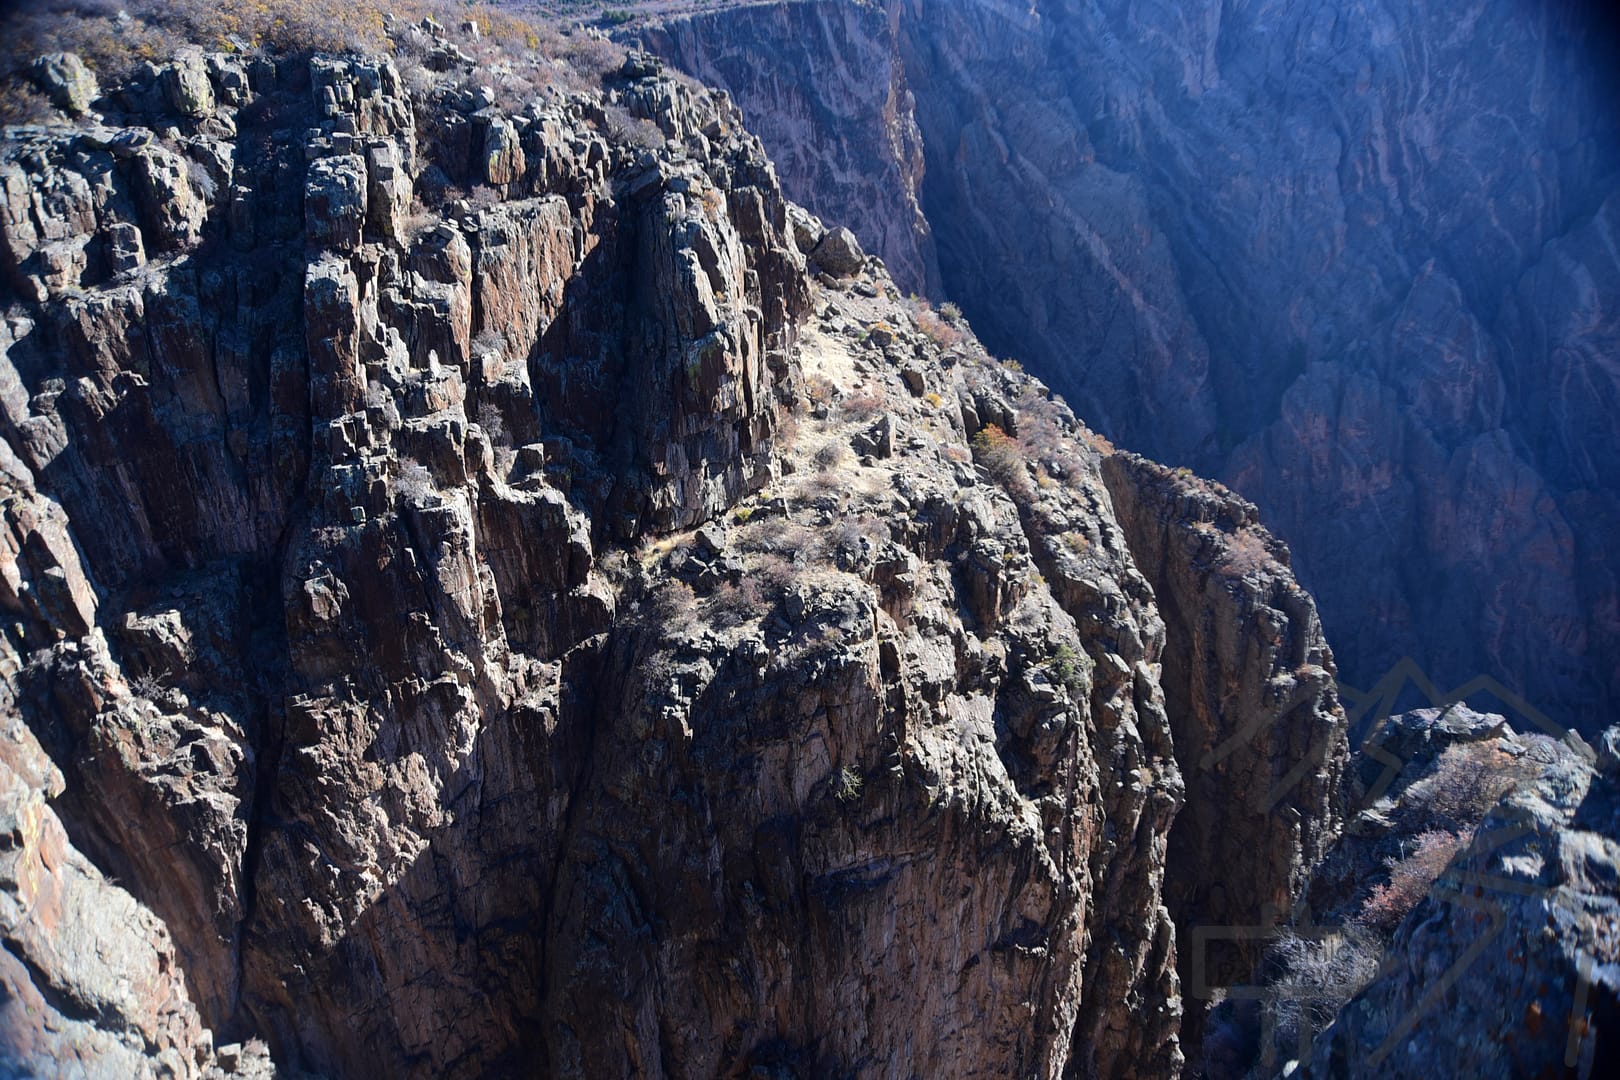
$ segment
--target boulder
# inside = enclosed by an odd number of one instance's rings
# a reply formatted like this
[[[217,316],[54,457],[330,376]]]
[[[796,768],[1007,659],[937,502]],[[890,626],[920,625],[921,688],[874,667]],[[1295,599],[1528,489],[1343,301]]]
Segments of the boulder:
[[[75,115],[86,114],[100,93],[96,77],[75,53],[61,52],[40,57],[34,64],[33,73],[36,82],[59,108]]]
[[[827,233],[812,251],[812,258],[816,265],[828,273],[838,277],[849,277],[859,272],[863,267],[866,256],[858,240],[848,228],[836,227]]]

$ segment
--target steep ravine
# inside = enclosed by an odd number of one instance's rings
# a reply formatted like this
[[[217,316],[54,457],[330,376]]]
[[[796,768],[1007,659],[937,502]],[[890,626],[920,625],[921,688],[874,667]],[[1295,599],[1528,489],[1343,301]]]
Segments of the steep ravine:
[[[369,55],[250,61],[188,49],[116,86],[77,85],[52,123],[8,130],[4,153],[3,565],[0,718],[0,1069],[114,1075],[603,1075],[1174,1076],[1184,1063],[1177,924],[1225,851],[1181,824],[1229,815],[1233,834],[1264,826],[1241,787],[1304,775],[1293,832],[1274,832],[1219,916],[1253,924],[1288,905],[1337,820],[1344,725],[1314,609],[1247,505],[1194,479],[1118,459],[1035,380],[999,365],[961,328],[901,300],[886,271],[784,200],[771,165],[730,101],[634,58],[599,82],[435,26],[394,30],[445,74]],[[476,65],[518,64],[533,93],[498,102],[469,76]],[[1202,741],[1240,739],[1222,767],[1200,772]]]
[[[808,0],[715,8],[634,31],[674,62],[731,91],[781,167],[785,190],[828,219],[845,223],[901,269],[904,285],[958,301],[993,352],[1016,356],[1065,395],[1091,424],[1123,445],[1221,479],[1257,503],[1294,552],[1300,580],[1316,594],[1348,682],[1366,687],[1406,655],[1446,688],[1489,674],[1564,722],[1596,732],[1620,707],[1620,517],[1616,287],[1620,277],[1614,242],[1620,115],[1603,50],[1613,44],[1595,5],[1476,0],[1461,6],[1428,2],[1147,5],[1111,0],[844,3]]]

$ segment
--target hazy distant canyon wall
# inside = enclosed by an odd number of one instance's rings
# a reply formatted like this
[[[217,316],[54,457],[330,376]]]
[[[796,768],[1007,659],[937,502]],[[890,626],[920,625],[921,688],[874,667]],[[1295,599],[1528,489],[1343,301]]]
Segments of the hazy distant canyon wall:
[[[1567,4],[1471,2],[1163,4],[1101,0],[894,1],[884,6],[829,1],[753,6],[674,21],[648,39],[699,78],[729,87],[776,161],[790,196],[855,229],[906,287],[957,300],[991,348],[1026,361],[1104,432],[1132,448],[1220,476],[1253,499],[1292,546],[1350,682],[1370,682],[1401,655],[1413,655],[1445,688],[1490,673],[1562,720],[1596,724],[1620,700],[1620,439],[1620,260],[1615,241],[1620,140],[1589,17]]]

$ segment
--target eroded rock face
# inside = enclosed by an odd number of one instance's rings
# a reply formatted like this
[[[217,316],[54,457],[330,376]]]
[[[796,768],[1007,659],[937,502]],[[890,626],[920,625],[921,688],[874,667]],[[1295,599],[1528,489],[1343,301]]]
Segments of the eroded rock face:
[[[1130,454],[1114,453],[1102,466],[1116,513],[1139,566],[1152,584],[1169,631],[1162,678],[1178,762],[1188,787],[1187,804],[1171,830],[1165,900],[1184,935],[1198,928],[1266,925],[1285,916],[1342,830],[1344,809],[1339,781],[1350,755],[1344,717],[1337,700],[1334,664],[1309,594],[1299,587],[1288,570],[1289,550],[1261,527],[1255,507],[1235,494]],[[1200,960],[1207,987],[1241,985],[1259,960],[1260,940],[1213,944]],[[1189,1045],[1197,1045],[1199,1010],[1192,1006],[1183,1029]],[[1242,921],[1263,912],[1260,924]]]
[[[1100,430],[1133,449],[1219,477],[1256,502],[1292,548],[1301,580],[1316,593],[1349,681],[1367,686],[1407,655],[1448,688],[1488,673],[1563,721],[1596,731],[1620,702],[1615,505],[1616,402],[1613,225],[1619,125],[1596,5],[1529,6],[1508,1],[1337,5],[1143,5],[1105,0],[947,4],[896,0],[879,8],[836,3],[745,5],[673,19],[642,37],[680,66],[732,91],[780,164],[788,191],[895,263],[924,262],[993,350],[1028,362]],[[846,175],[883,178],[876,193]]]
[[[882,258],[902,290],[936,296],[942,287],[932,228],[921,202],[925,166],[922,137],[916,123],[912,91],[889,34],[891,20],[881,5],[834,3],[779,3],[744,12],[726,12],[717,20],[701,18],[672,20],[644,31],[644,43],[705,83],[726,89],[742,106],[749,126],[770,150],[790,198],[830,221],[853,229],[871,251]]]
[[[5,147],[7,313],[0,381],[4,714],[12,728],[0,795],[7,998],[31,1017],[1,1039],[12,1061],[76,1050],[105,1072],[206,1075],[298,1068],[330,1075],[794,1075],[1171,1076],[1184,1064],[1174,897],[1205,894],[1222,848],[1175,839],[1191,769],[1179,743],[1286,721],[1235,758],[1242,780],[1303,774],[1298,815],[1222,914],[1250,924],[1285,906],[1334,818],[1342,722],[1319,674],[1333,670],[1304,597],[1275,558],[1228,590],[1199,575],[1194,520],[1253,527],[1253,510],[1170,473],[1120,482],[1108,452],[1041,383],[994,363],[966,331],[902,300],[883,267],[784,199],[773,169],[730,101],[632,60],[599,91],[550,92],[517,110],[377,57],[242,67],[227,57],[187,54],[117,90],[102,123],[22,130]],[[659,130],[661,149],[610,138],[620,109]],[[1196,659],[1222,620],[1238,621],[1206,673]],[[1198,777],[1200,798],[1236,799],[1235,784]],[[829,260],[818,286],[804,248]]]

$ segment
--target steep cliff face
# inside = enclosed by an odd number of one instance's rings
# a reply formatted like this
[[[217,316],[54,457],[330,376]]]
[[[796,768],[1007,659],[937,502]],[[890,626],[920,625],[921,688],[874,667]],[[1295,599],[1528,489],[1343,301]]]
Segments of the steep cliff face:
[[[1607,43],[1585,6],[1481,0],[1471,3],[1160,5],[1091,0],[957,4],[898,0],[845,21],[873,36],[855,41],[801,32],[850,4],[747,5],[675,19],[646,39],[734,92],[786,169],[785,184],[876,245],[909,216],[878,225],[871,214],[916,196],[934,243],[942,284],[993,350],[1025,359],[1102,431],[1131,448],[1220,477],[1256,502],[1293,548],[1300,578],[1315,591],[1350,681],[1370,684],[1400,656],[1411,655],[1448,687],[1490,673],[1562,719],[1596,730],[1620,702],[1614,460],[1620,446],[1610,422],[1620,391],[1614,363],[1616,112],[1598,51]],[[744,42],[751,56],[795,58],[790,116],[817,115],[819,86],[833,103],[849,103],[866,69],[885,73],[869,85],[864,137],[843,128],[830,145],[872,152],[867,171],[901,184],[886,199],[792,172],[791,163],[815,159],[822,125],[776,121],[776,85],[735,59]],[[907,160],[883,134],[914,125],[922,140],[922,183]],[[910,119],[890,116],[891,101],[912,103]]]
[[[925,160],[922,138],[914,116],[915,102],[891,38],[892,15],[876,4],[787,4],[761,6],[716,33],[713,24],[698,20],[673,20],[646,29],[647,44],[702,82],[727,89],[742,105],[749,127],[770,149],[788,196],[820,216],[856,231],[868,249],[879,255],[902,291],[938,296],[943,291],[930,223],[921,204]]]
[[[8,302],[0,380],[5,525],[0,873],[4,1061],[33,1069],[72,1050],[107,1074],[254,1074],[277,1066],[347,1075],[1174,1075],[1181,1066],[1177,930],[1167,898],[1207,893],[1211,841],[1176,824],[1201,740],[1266,730],[1196,787],[1218,799],[1304,774],[1300,810],[1222,913],[1251,923],[1287,906],[1335,819],[1343,720],[1323,674],[1333,669],[1310,608],[1277,558],[1210,581],[1199,563],[1254,532],[1253,511],[1111,453],[1036,381],[999,366],[957,325],[901,301],[887,273],[784,200],[771,166],[730,102],[633,57],[598,89],[543,57],[503,53],[433,24],[395,32],[444,74],[365,55],[252,62],[189,50],[122,85],[62,99],[90,116],[8,131],[3,163]],[[475,63],[525,94],[502,101],[472,76]]]
[[[1169,632],[1161,681],[1188,796],[1170,837],[1165,900],[1184,936],[1197,929],[1270,925],[1266,913],[1286,914],[1341,832],[1343,809],[1338,783],[1350,754],[1334,681],[1335,669],[1311,599],[1287,571],[1289,552],[1260,527],[1255,506],[1224,489],[1182,476],[1134,455],[1114,453],[1102,470],[1133,554],[1153,587]],[[1212,988],[1246,984],[1258,961],[1263,940],[1215,940],[1196,961],[1202,976],[1198,997],[1209,999]],[[1182,1029],[1187,1045],[1198,1047],[1201,1014],[1194,1000]]]

